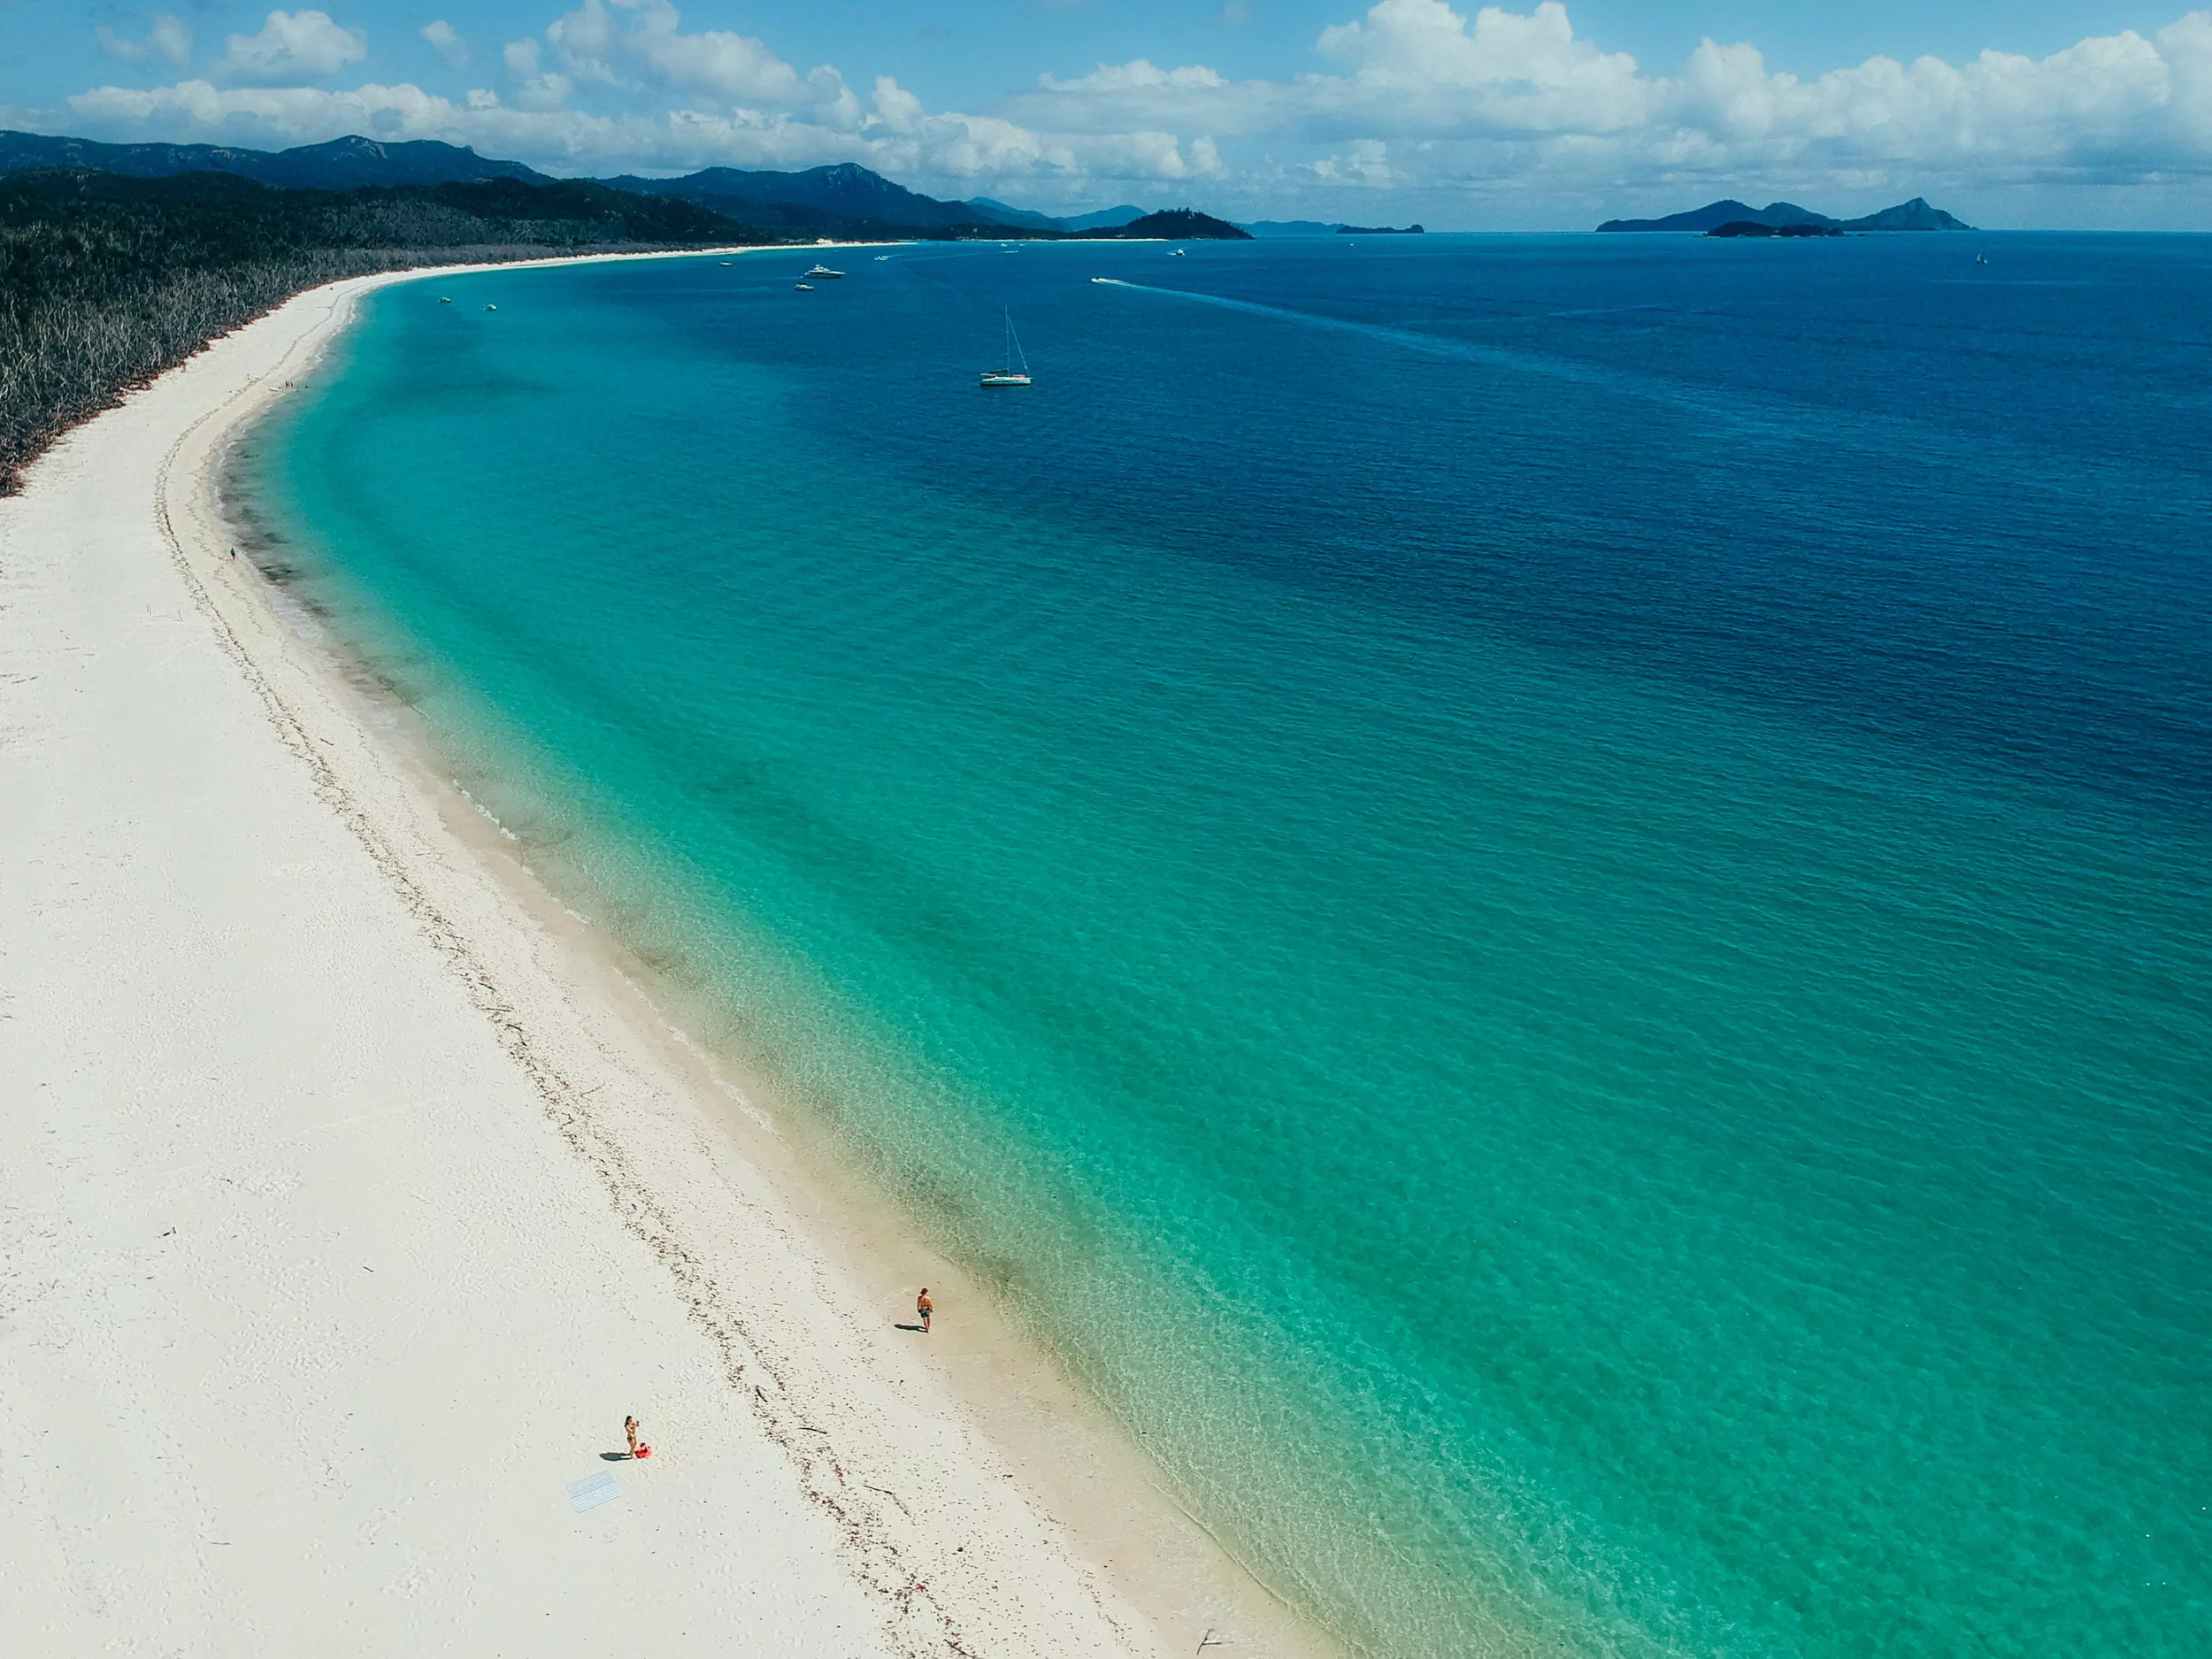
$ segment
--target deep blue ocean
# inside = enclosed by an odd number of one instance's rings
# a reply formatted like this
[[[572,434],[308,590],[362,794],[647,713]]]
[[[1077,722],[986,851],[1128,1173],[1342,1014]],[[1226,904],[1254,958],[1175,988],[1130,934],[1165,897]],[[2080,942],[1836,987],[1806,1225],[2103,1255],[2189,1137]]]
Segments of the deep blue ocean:
[[[1734,243],[1664,236],[1351,238],[1240,245],[932,246],[837,253],[847,277],[794,292],[815,251],[476,274],[385,289],[316,386],[257,434],[242,473],[294,579],[423,713],[465,780],[565,897],[713,1011],[716,1040],[949,1249],[1122,1419],[1173,1488],[1270,1584],[1369,1655],[2157,1659],[2212,1650],[2212,238],[2003,234]],[[989,393],[1009,307],[1036,384]]]

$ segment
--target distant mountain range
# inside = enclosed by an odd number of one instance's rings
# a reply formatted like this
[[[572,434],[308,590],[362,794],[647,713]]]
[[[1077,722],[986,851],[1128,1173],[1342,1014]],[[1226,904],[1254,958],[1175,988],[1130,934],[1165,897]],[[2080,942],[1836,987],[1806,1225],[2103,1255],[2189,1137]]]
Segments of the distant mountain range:
[[[1071,217],[1056,218],[1030,210],[1018,209],[985,197],[971,198],[965,205],[1002,224],[1071,233],[1120,227],[1146,216],[1147,210],[1126,204]]]
[[[80,167],[127,176],[154,178],[196,173],[230,173],[276,188],[347,190],[362,188],[442,184],[505,177],[540,184],[556,181],[521,163],[482,158],[470,150],[432,141],[386,143],[353,135],[277,153],[203,144],[111,144],[81,139],[0,130],[0,173],[42,167]]]
[[[1062,219],[990,201],[946,202],[907,189],[862,166],[848,162],[789,173],[716,167],[672,180],[626,175],[593,181],[634,194],[684,201],[766,232],[797,238],[1018,234],[1064,235],[1112,234],[1148,216],[1133,204]],[[46,167],[76,167],[147,179],[207,172],[234,173],[275,188],[335,190],[510,179],[540,186],[556,180],[521,163],[479,157],[472,150],[434,141],[388,143],[356,136],[275,152],[203,144],[105,143],[82,139],[0,130],[0,173]],[[1218,233],[1193,229],[1156,234],[1202,236]]]
[[[1055,236],[1149,235],[1189,240],[1237,236],[1328,236],[1350,228],[1333,221],[1262,221],[1244,227],[1179,208],[1164,216],[1132,204],[1058,217],[982,197],[945,202],[908,189],[861,165],[846,162],[791,173],[714,167],[672,180],[627,175],[588,181],[634,195],[666,198],[703,208],[771,238],[864,240],[924,236]],[[482,157],[470,149],[434,141],[385,142],[355,135],[277,152],[204,144],[114,143],[0,129],[0,173],[63,166],[147,179],[205,173],[233,173],[276,188],[340,190],[511,180],[539,187],[558,181],[519,162]]]
[[[1837,231],[1967,231],[1975,228],[1917,196],[1909,201],[1855,219],[1837,219],[1786,202],[1776,202],[1761,210],[1732,199],[1719,200],[1695,210],[1656,219],[1607,220],[1596,228],[1601,233],[1636,232],[1707,233],[1733,223],[1762,224],[1778,230],[1786,226],[1812,226]]]

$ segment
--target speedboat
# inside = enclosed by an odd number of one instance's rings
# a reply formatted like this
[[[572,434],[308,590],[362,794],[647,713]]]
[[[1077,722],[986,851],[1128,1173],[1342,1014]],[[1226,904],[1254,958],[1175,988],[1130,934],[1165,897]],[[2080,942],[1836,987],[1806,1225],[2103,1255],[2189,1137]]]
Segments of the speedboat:
[[[1171,257],[1186,257],[1186,250],[1179,248],[1171,250]]]
[[[812,285],[807,281],[802,280],[795,284],[795,291],[803,292],[810,292],[814,291]]]
[[[807,279],[840,279],[845,274],[841,271],[833,270],[817,263],[805,275]]]

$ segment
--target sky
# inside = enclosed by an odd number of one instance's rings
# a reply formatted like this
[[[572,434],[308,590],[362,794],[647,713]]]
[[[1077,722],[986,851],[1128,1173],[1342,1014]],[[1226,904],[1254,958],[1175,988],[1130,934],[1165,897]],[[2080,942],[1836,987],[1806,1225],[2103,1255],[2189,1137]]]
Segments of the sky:
[[[851,159],[926,193],[1067,211],[1109,205],[1196,206],[1230,217],[1426,223],[1432,229],[1586,229],[1601,217],[1678,211],[1723,196],[1855,214],[1918,195],[1985,226],[2212,231],[2212,10],[2184,12],[2180,0],[1863,0],[1850,6],[1779,6],[1735,0],[1523,0],[1488,9],[1445,0],[335,0],[288,11],[231,0],[0,0],[0,126],[93,137],[288,147],[346,134],[455,142],[564,175],[681,173],[712,165],[790,169]]]

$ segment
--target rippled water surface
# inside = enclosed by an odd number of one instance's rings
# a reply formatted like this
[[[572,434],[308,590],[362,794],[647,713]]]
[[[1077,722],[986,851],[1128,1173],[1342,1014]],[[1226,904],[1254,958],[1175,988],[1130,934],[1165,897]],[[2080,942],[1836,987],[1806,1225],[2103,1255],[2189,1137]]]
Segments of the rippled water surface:
[[[714,1002],[747,1065],[818,1118],[1119,1413],[1183,1494],[1272,1583],[1374,1655],[2068,1656],[2201,1655],[2212,1621],[2212,239],[2019,236],[1725,245],[1674,237],[1458,238],[1223,246],[934,247],[841,253],[848,277],[795,294],[808,253],[476,275],[385,290],[321,387],[263,432],[248,473],[309,588],[420,703],[483,797],[581,908]],[[1010,305],[1037,384],[985,393]]]

